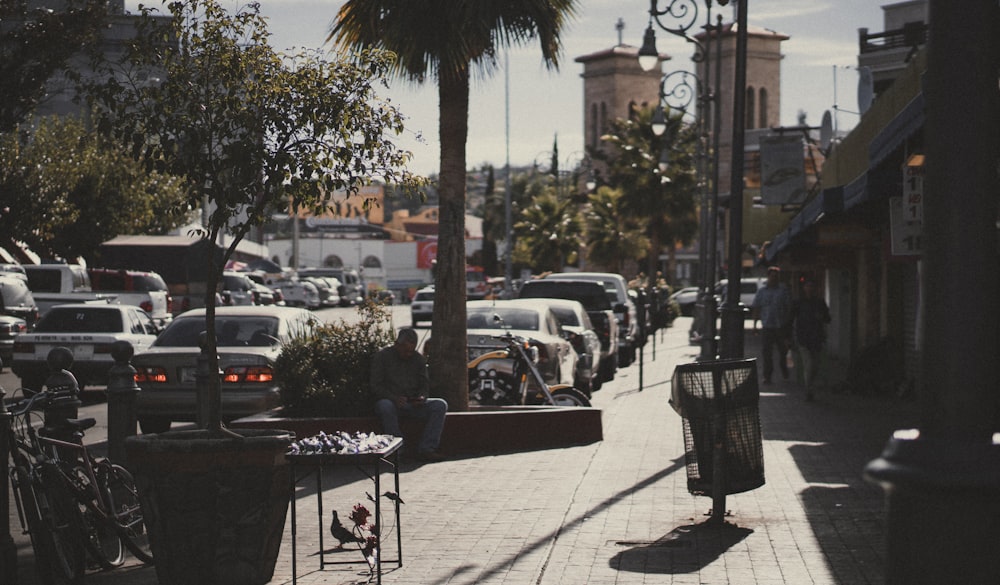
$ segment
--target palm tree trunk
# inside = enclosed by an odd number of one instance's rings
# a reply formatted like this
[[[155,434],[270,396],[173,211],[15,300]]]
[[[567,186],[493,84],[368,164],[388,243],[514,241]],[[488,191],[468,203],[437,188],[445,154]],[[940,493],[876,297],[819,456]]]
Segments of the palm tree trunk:
[[[463,67],[461,71],[441,71],[439,81],[440,143],[439,228],[432,334],[432,347],[430,353],[430,377],[438,395],[447,401],[451,411],[468,411],[467,345],[466,324],[465,252],[466,142],[468,133],[469,83],[468,67]]]

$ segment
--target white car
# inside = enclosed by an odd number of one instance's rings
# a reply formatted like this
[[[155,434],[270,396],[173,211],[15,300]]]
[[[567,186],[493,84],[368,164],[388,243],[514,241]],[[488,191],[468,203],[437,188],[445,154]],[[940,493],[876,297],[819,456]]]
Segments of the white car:
[[[283,346],[296,336],[309,332],[318,320],[306,309],[270,305],[266,306],[220,307],[216,308],[216,329],[218,337],[219,368],[222,372],[222,416],[226,421],[268,410],[280,404],[280,390],[274,379],[273,365]],[[206,328],[204,309],[194,309],[177,317],[145,351],[137,352],[132,362],[136,370],[136,381],[142,390],[136,400],[136,413],[143,433],[165,432],[173,421],[195,421],[197,408],[196,381],[197,359],[201,351],[198,345],[200,335]]]
[[[433,316],[434,286],[428,286],[417,291],[411,303],[411,318],[412,324],[415,328],[420,321],[431,321]]]
[[[671,301],[676,301],[680,309],[681,316],[689,316],[693,315],[698,296],[699,287],[685,287],[674,292],[670,297]]]
[[[538,298],[534,299],[518,299],[510,302],[531,303],[546,303],[556,317],[565,337],[576,351],[578,358],[573,386],[589,397],[593,391],[600,389],[603,381],[601,374],[601,340],[585,308],[578,300]]]
[[[508,331],[512,334],[526,338],[530,344],[538,350],[538,369],[547,384],[574,384],[578,354],[564,335],[558,320],[547,304],[548,299],[517,299],[513,300],[491,300],[467,301],[467,330],[468,358],[472,360],[487,352],[504,347],[504,343],[493,337]]]
[[[15,338],[11,370],[22,379],[22,387],[39,390],[50,373],[46,357],[53,348],[62,346],[71,350],[74,360],[70,370],[76,378],[81,389],[87,384],[102,385],[107,383],[109,369],[115,364],[110,351],[117,340],[131,343],[136,353],[143,351],[156,340],[158,329],[147,312],[132,305],[109,304],[105,302],[56,305],[40,319],[31,333],[20,334]]]
[[[280,291],[287,306],[302,307],[309,309],[315,309],[321,307],[321,302],[319,292],[315,285],[310,282],[294,280],[283,280],[270,284],[271,288]]]

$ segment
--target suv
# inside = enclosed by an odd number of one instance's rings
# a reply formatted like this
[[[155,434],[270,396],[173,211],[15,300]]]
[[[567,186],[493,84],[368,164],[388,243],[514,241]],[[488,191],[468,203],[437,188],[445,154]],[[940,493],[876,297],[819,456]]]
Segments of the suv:
[[[113,293],[118,303],[138,306],[147,312],[159,328],[163,328],[173,320],[171,311],[172,299],[166,284],[159,274],[153,272],[118,269],[94,268],[88,270],[93,291]]]
[[[414,327],[421,321],[431,321],[433,313],[434,291],[434,286],[428,286],[417,291],[411,303],[411,320]]]
[[[594,272],[572,272],[551,274],[544,279],[562,279],[596,281],[601,283],[612,305],[618,325],[619,341],[618,357],[620,366],[624,367],[629,365],[635,360],[637,347],[641,344],[636,304],[629,296],[627,280],[620,275],[612,273]]]
[[[521,287],[518,293],[518,298],[542,298],[575,300],[583,305],[601,342],[600,375],[602,381],[611,381],[620,362],[620,345],[615,341],[620,339],[617,321],[608,297],[601,283],[587,280],[559,280],[547,278],[527,281]]]

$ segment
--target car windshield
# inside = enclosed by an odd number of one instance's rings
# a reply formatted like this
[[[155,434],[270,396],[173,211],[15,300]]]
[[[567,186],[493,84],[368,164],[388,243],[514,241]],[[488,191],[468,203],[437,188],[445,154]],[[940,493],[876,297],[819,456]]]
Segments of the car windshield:
[[[260,346],[276,345],[278,341],[278,319],[273,317],[259,316],[250,316],[234,317],[216,316],[216,329],[219,347]],[[184,347],[197,348],[201,332],[206,330],[204,317],[187,317],[177,319],[160,334],[153,345],[160,347]]]
[[[467,329],[501,329],[506,328],[526,330],[539,330],[539,320],[537,312],[523,309],[517,309],[492,307],[483,309],[470,310],[467,317]],[[494,319],[494,315],[500,316],[501,321]]]
[[[123,331],[122,318],[121,312],[116,309],[110,309],[71,307],[62,308],[56,307],[49,310],[46,314],[37,324],[34,330],[37,333],[66,332],[75,333],[114,333]]]

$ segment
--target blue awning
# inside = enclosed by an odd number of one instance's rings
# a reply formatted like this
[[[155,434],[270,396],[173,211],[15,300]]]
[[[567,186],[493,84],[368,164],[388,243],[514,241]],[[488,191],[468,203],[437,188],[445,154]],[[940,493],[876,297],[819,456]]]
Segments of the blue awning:
[[[872,140],[869,146],[869,164],[870,168],[876,167],[895,151],[905,140],[921,129],[925,121],[925,102],[922,92],[909,102]]]

